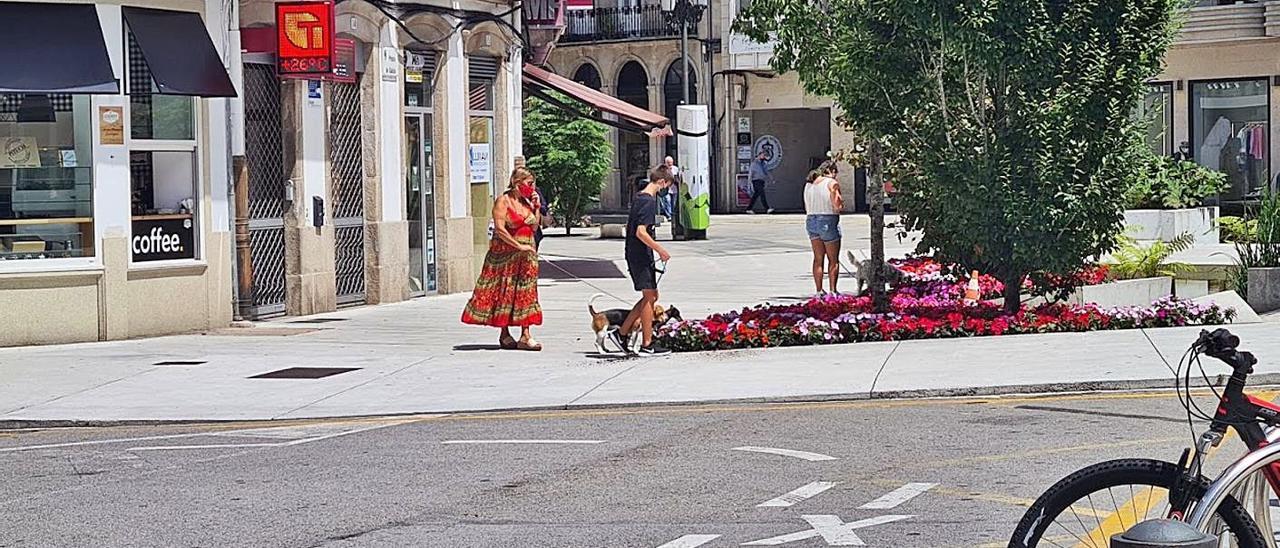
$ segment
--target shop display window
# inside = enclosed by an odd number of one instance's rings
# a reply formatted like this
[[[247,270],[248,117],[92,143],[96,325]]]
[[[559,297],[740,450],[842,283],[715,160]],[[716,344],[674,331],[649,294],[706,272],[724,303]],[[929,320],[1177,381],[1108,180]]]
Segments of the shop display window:
[[[405,50],[405,107],[432,108],[433,83],[436,61],[434,52],[421,52]]]
[[[1230,186],[1220,197],[1224,206],[1256,199],[1269,180],[1269,87],[1267,78],[1196,82],[1191,83],[1190,128],[1192,150],[1197,162],[1204,166],[1227,174]]]
[[[131,237],[129,242],[132,263],[141,263],[168,260],[194,259],[199,257],[199,192],[197,173],[195,98],[160,94],[145,60],[130,34],[129,76],[130,114]]]
[[[94,257],[92,143],[91,108],[89,95],[0,94],[0,261],[58,258]]]
[[[1175,151],[1173,139],[1173,85],[1168,83],[1149,84],[1136,114],[1146,126],[1145,139],[1152,152],[1161,156],[1172,156]]]
[[[495,58],[471,57],[470,64],[468,103],[469,125],[469,164],[472,184],[489,183],[491,196],[497,196],[501,191],[497,186],[497,179],[494,175],[492,161],[494,153],[493,141],[494,119],[495,85],[498,62]]]

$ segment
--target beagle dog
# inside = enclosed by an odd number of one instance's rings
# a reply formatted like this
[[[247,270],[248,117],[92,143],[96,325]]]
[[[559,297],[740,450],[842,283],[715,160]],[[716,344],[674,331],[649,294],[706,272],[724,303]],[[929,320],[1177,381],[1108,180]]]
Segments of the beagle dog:
[[[592,306],[595,300],[606,295],[603,294],[595,294],[590,299],[587,307],[591,317],[591,326],[596,338],[595,345],[598,352],[603,353],[609,352],[604,348],[604,342],[609,332],[621,328],[627,317],[630,313],[630,309],[610,309],[598,311]],[[654,327],[659,326],[671,321],[682,321],[682,315],[676,307],[665,307],[659,304],[654,304]],[[631,343],[634,347],[634,338],[640,335],[639,320],[637,320],[630,335],[632,339]]]

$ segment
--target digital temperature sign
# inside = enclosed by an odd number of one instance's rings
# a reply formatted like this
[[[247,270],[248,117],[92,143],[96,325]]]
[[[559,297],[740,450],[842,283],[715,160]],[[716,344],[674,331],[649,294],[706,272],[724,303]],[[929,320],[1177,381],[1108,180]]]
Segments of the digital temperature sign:
[[[333,32],[334,22],[332,1],[317,2],[288,2],[276,4],[276,18],[278,73],[282,76],[298,76],[302,77],[333,74],[334,37]]]

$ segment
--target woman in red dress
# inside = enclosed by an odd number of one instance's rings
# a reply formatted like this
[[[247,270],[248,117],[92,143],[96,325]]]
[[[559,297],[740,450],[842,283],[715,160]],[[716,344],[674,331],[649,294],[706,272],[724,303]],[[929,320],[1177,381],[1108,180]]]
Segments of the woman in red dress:
[[[501,328],[499,343],[501,348],[540,351],[543,347],[531,335],[530,327],[542,324],[542,312],[538,299],[537,285],[539,266],[534,236],[540,221],[540,206],[533,173],[525,167],[518,167],[513,172],[508,190],[497,198],[492,213],[494,233],[472,296],[462,314],[462,322],[469,324]],[[513,338],[509,328],[521,327],[520,340]]]

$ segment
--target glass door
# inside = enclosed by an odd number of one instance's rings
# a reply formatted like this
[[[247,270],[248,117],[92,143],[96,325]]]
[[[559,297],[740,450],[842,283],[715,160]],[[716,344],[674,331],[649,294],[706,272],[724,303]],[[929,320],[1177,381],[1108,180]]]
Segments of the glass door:
[[[432,149],[430,137],[430,114],[410,114],[405,117],[405,131],[406,219],[408,223],[409,267],[409,288],[412,295],[418,296],[437,292],[436,247],[434,224]]]

